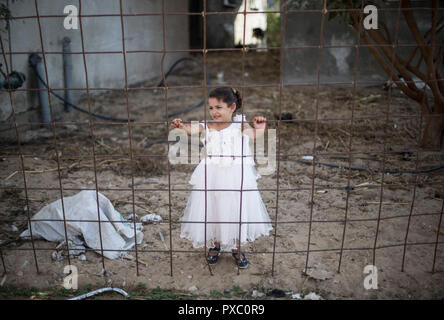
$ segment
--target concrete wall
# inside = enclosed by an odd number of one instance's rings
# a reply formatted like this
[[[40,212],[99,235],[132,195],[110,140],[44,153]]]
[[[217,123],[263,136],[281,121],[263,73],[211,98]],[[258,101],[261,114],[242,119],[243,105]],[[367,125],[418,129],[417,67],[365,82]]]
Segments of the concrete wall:
[[[85,51],[122,51],[121,16],[111,17],[82,17]],[[162,16],[126,16],[124,20],[126,50],[162,50]],[[122,53],[115,54],[86,54],[89,88],[124,88],[124,63]],[[2,39],[7,51],[20,52],[41,52],[41,45],[37,18],[12,19],[9,33],[1,33]],[[62,52],[62,39],[66,36],[71,38],[71,48],[73,52],[82,52],[80,30],[65,30],[63,26],[64,17],[41,18],[44,51],[49,52]],[[162,53],[133,53],[127,55],[127,68],[129,85],[139,82],[161,77],[160,64]],[[189,49],[188,16],[182,15],[167,16],[166,25],[166,50]],[[120,14],[120,0],[103,0],[101,1],[82,1],[82,14]],[[24,73],[27,78],[23,88],[36,88],[36,80],[32,70],[28,65],[29,54],[16,54],[7,57],[9,68]],[[63,67],[61,54],[46,54],[49,82],[51,88],[63,88]],[[161,1],[125,0],[123,4],[123,13],[162,13]],[[39,15],[64,15],[63,10],[66,5],[71,4],[78,6],[78,1],[68,0],[38,0]],[[35,0],[0,0],[0,3],[8,4],[13,16],[36,16]],[[36,92],[15,91],[14,96],[15,110],[19,113],[38,106],[38,100]],[[73,86],[77,88],[85,88],[86,84],[82,54],[73,54]],[[11,121],[11,109],[9,95],[5,92],[0,92],[0,121]],[[188,12],[188,1],[165,0],[166,12]],[[178,58],[187,54],[167,54],[166,58],[165,71]],[[75,91],[76,101],[84,92]],[[53,103],[58,102],[56,98],[51,98]],[[5,63],[1,55],[0,62]],[[92,94],[104,92],[92,91]],[[64,91],[58,91],[62,96]]]
[[[321,13],[314,13],[301,12],[287,15],[287,24],[285,32],[285,47],[306,46],[316,46],[320,45]],[[324,83],[335,82],[352,82],[355,65],[356,48],[323,48],[320,69],[320,81]],[[317,74],[318,48],[306,48],[302,49],[293,49],[285,51],[284,83],[289,84],[317,81]],[[332,46],[353,45],[357,44],[357,34],[351,27],[346,25],[338,17],[332,20],[324,19],[323,45]],[[357,81],[386,81],[388,77],[366,47],[359,47],[357,71]],[[287,4],[289,10],[322,9],[322,1],[312,1],[288,0]],[[379,22],[384,21],[387,25],[393,38],[395,33],[397,17],[397,11],[389,12],[378,11]],[[416,44],[401,13],[398,44]],[[421,32],[425,32],[431,25],[431,12],[418,10],[414,14]],[[414,48],[398,48],[397,53],[405,59]],[[411,3],[416,7],[430,7],[430,1],[415,1]],[[385,1],[387,7],[397,8],[399,3]],[[444,40],[444,33],[437,38],[437,44]],[[441,10],[437,19],[443,16]]]
[[[234,48],[234,22],[237,15],[231,14],[223,15],[208,15],[206,20],[207,34],[206,44],[208,48]],[[224,5],[224,0],[211,0],[207,2],[207,12],[237,12],[243,0],[230,0],[229,4],[234,7]]]

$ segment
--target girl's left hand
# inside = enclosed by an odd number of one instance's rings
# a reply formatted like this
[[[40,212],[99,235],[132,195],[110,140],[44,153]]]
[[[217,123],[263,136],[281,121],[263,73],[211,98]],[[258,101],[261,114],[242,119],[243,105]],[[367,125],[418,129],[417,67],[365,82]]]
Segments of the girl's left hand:
[[[261,116],[257,116],[259,117],[254,117],[253,121],[253,125],[255,129],[265,129],[266,125],[266,118]]]

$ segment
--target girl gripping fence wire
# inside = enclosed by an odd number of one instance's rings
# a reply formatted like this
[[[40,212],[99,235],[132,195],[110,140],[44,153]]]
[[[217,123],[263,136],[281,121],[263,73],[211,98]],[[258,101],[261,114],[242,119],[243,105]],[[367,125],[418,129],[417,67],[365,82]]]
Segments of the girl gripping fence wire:
[[[242,100],[238,91],[228,87],[220,87],[210,92],[208,102],[210,115],[213,121],[206,124],[202,121],[197,130],[192,128],[191,124],[183,124],[181,119],[174,119],[170,127],[185,130],[189,135],[205,132],[203,139],[206,151],[206,155],[197,166],[192,175],[189,182],[193,188],[185,209],[181,227],[181,237],[192,241],[195,248],[203,247],[206,241],[210,248],[207,257],[207,262],[212,265],[216,264],[221,251],[232,250],[232,255],[240,269],[248,267],[248,261],[244,253],[239,251],[239,236],[241,246],[263,235],[268,235],[272,228],[267,210],[257,189],[257,180],[260,176],[255,167],[255,163],[249,145],[249,139],[255,139],[263,136],[266,126],[266,119],[260,116],[254,117],[253,128],[246,122],[245,115],[233,115],[235,111],[241,108]],[[206,185],[205,182],[205,165],[206,167]]]

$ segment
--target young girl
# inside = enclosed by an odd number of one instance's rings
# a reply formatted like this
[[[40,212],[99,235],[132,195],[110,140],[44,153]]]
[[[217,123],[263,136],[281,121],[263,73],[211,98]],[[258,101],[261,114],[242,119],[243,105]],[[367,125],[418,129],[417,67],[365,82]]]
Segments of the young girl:
[[[203,247],[206,240],[210,248],[207,257],[207,262],[212,265],[217,263],[221,251],[231,250],[236,263],[240,268],[246,268],[248,264],[245,254],[238,250],[240,236],[242,245],[263,235],[268,235],[272,228],[268,213],[257,188],[257,179],[261,177],[256,170],[253,156],[250,150],[249,139],[254,139],[263,135],[266,127],[266,118],[258,116],[253,119],[253,128],[246,122],[245,115],[237,115],[233,117],[234,112],[242,107],[242,102],[239,92],[235,89],[227,87],[220,87],[210,92],[208,102],[210,115],[213,121],[207,123],[201,122],[198,131],[192,132],[191,124],[183,124],[181,119],[174,119],[171,126],[175,128],[183,129],[190,135],[206,131],[202,141],[205,145],[206,154],[194,171],[189,182],[193,186],[193,190],[187,203],[181,225],[181,237],[191,240],[195,248]],[[242,195],[242,211],[241,206],[240,195]],[[206,184],[205,181],[205,165],[206,167]],[[243,128],[241,123],[244,119]]]

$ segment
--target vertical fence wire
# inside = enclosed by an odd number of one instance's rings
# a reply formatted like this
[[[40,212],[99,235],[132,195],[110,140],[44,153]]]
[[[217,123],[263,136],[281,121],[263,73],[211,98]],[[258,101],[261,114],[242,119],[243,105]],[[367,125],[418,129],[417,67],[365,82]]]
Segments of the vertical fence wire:
[[[128,95],[128,79],[127,62],[126,55],[125,34],[123,12],[122,0],[119,1],[121,26],[122,42],[123,63],[124,69],[125,93],[125,98],[128,122],[127,123],[128,130],[129,146],[131,174],[131,184],[132,200],[133,222],[134,235],[136,262],[136,273],[139,277],[139,262],[138,257],[137,238],[135,204],[135,196],[134,173],[134,160],[133,149],[132,126],[130,120],[129,100]]]
[[[357,94],[357,76],[359,61],[359,51],[361,36],[361,23],[359,23],[358,30],[357,39],[355,49],[356,49],[355,54],[353,76],[353,86],[352,95],[351,114],[350,125],[348,153],[348,161],[349,167],[347,175],[346,199],[345,204],[344,226],[343,228],[341,244],[339,260],[338,267],[338,273],[340,273],[342,259],[345,240],[348,214],[349,201],[351,190],[350,186],[352,161],[352,144],[354,123],[354,119],[355,105],[358,103],[354,100]],[[359,13],[359,21],[362,21],[362,14],[364,7],[364,0],[361,0],[361,9]]]
[[[282,26],[281,24],[280,49],[280,66],[279,89],[279,98],[278,113],[279,117],[277,123],[276,129],[277,139],[276,155],[277,159],[276,178],[276,201],[274,223],[275,230],[274,231],[273,241],[272,264],[271,275],[274,276],[275,256],[276,252],[277,232],[278,222],[279,200],[279,191],[280,167],[281,151],[280,130],[282,118],[282,100],[284,83],[283,82],[283,63],[285,55],[285,40],[286,30],[287,8],[287,1],[284,0],[282,5],[283,7],[283,13],[281,17]]]
[[[206,42],[207,34],[207,0],[203,0],[203,9],[202,13],[203,23],[203,64],[204,68],[203,72],[204,76],[204,81],[203,86],[204,90],[203,94],[204,100],[203,108],[204,120],[204,145],[207,146],[207,128],[208,130],[207,121],[207,103],[206,99],[207,95],[207,63],[206,59],[207,53],[207,40]],[[205,208],[204,221],[204,244],[203,248],[204,250],[203,255],[206,256],[207,246],[207,230],[208,208],[207,177],[207,156],[205,152],[204,159],[204,204]],[[205,259],[207,265],[211,276],[213,276],[212,268],[207,259]]]
[[[237,250],[239,259],[242,259],[241,251],[241,247],[242,217],[242,212],[243,194],[244,172],[244,139],[241,133],[241,175],[239,195],[240,195],[239,225],[239,231],[238,246]],[[243,43],[242,52],[242,57],[241,61],[242,65],[241,88],[241,96],[245,98],[245,93],[244,89],[245,83],[245,55],[247,51],[245,42],[246,22],[247,14],[246,10],[247,6],[247,1],[244,1],[243,20],[243,38],[242,45]],[[241,118],[241,131],[242,133],[244,123],[243,116]],[[242,114],[245,114],[245,103],[243,103],[242,108]],[[240,267],[238,263],[237,268],[237,274],[240,275]]]
[[[88,122],[92,141],[93,159],[94,177],[95,181],[96,201],[97,207],[98,225],[100,244],[100,248],[102,264],[103,271],[104,275],[106,271],[105,265],[103,243],[103,238],[102,236],[100,212],[98,189],[99,191],[97,172],[96,156],[95,147],[94,122],[91,112],[91,105],[89,87],[88,71],[85,52],[85,48],[83,28],[82,21],[82,0],[79,0],[79,19],[80,37],[81,41],[83,62],[85,75],[85,84],[86,88],[87,100],[89,115],[89,120]]]
[[[312,164],[313,169],[312,170],[311,198],[310,203],[310,210],[309,225],[307,247],[306,261],[305,266],[304,273],[306,274],[308,271],[308,265],[310,249],[310,244],[311,238],[313,209],[314,205],[315,180],[316,158],[316,145],[318,130],[319,95],[320,87],[320,73],[322,57],[323,47],[323,36],[325,17],[327,13],[327,4],[326,0],[323,0],[323,5],[321,21],[320,36],[320,42],[318,51],[317,68],[316,98],[315,109],[315,127],[313,139]]]
[[[19,152],[20,164],[22,169],[25,195],[27,219],[31,240],[33,255],[37,273],[40,273],[36,254],[34,238],[32,228],[31,221],[29,200],[25,169],[24,159],[21,144],[20,136],[17,124],[16,113],[14,101],[12,91],[8,90],[11,107],[14,126],[17,142]],[[7,61],[1,33],[0,34],[0,44],[1,46],[3,59],[4,59],[8,83],[10,82],[10,75],[8,63]],[[3,250],[0,249],[0,253],[4,270],[4,273],[7,273],[6,264],[4,260],[3,254]]]
[[[439,221],[437,226],[435,243],[433,261],[431,273],[435,273],[435,265],[436,261],[439,238],[441,230],[442,219],[444,212],[444,200],[442,200],[441,210],[439,218]]]
[[[165,118],[166,124],[166,129],[167,141],[168,139],[168,85],[166,79],[164,68],[166,53],[166,25],[165,0],[162,0],[162,49],[161,70],[164,87]],[[173,276],[173,258],[172,254],[173,250],[172,245],[172,228],[171,221],[172,217],[171,212],[171,181],[170,164],[167,158],[168,189],[168,204],[169,212],[168,210],[169,218],[169,228],[170,246],[169,250],[170,262],[170,276]],[[169,155],[169,142],[167,142],[167,155]]]
[[[418,181],[419,174],[415,173],[412,199],[410,207],[410,211],[409,213],[404,241],[402,260],[401,267],[401,272],[404,272],[405,260],[406,251],[410,225],[414,208],[416,196],[416,192]],[[418,131],[419,133],[418,138],[417,145],[419,148],[421,137],[423,116],[422,118],[422,112],[419,112]],[[418,170],[420,154],[419,150],[416,150],[415,169],[416,173]],[[426,90],[424,87],[424,94],[426,94],[425,90]]]
[[[435,265],[437,253],[439,238],[441,232],[441,228],[442,218],[444,211],[444,199],[442,199],[441,212],[439,217],[439,221],[437,227],[436,234],[437,232],[435,243],[434,253],[433,260],[432,268],[431,272],[434,273],[435,271]],[[438,5],[438,1],[434,1],[433,3],[435,7],[431,9],[432,13],[432,18],[434,22],[432,23],[436,23],[436,18]],[[433,39],[432,48],[434,48],[436,39],[434,36]],[[444,42],[441,46],[440,50],[444,48]],[[433,55],[434,49],[430,51]],[[442,59],[444,57],[440,56],[442,57],[438,57],[438,59]],[[425,88],[424,86],[424,94],[425,92],[426,86]],[[440,160],[440,165],[442,162],[440,158]],[[422,118],[421,120],[421,126],[422,124]],[[442,52],[444,51],[440,51],[438,52]]]
[[[376,252],[377,242],[381,217],[383,197],[384,183],[385,171],[385,167],[387,152],[387,144],[388,136],[387,127],[389,126],[390,110],[391,101],[392,95],[392,86],[390,86],[388,91],[387,104],[385,123],[384,130],[384,141],[382,158],[381,183],[380,196],[379,203],[377,223],[374,242],[373,251],[373,265],[376,265]],[[400,0],[397,12],[397,17],[395,29],[394,39],[392,44],[392,48],[391,65],[395,64],[394,63],[396,48],[398,44],[399,26],[400,22],[401,6],[402,2]],[[389,79],[393,79],[393,68],[390,68],[390,72]]]
[[[54,141],[54,146],[57,165],[57,172],[59,184],[60,191],[62,212],[63,216],[64,232],[67,249],[68,255],[68,264],[71,265],[71,260],[69,252],[69,244],[67,232],[66,217],[63,195],[63,186],[62,182],[61,173],[59,154],[57,143],[57,140],[55,124],[55,120],[49,87],[48,65],[47,64],[45,50],[43,41],[43,37],[42,28],[38,7],[38,0],[34,0],[35,7],[41,47],[45,73],[45,80],[48,85],[47,92],[50,111],[51,119],[51,125]],[[29,205],[27,209],[29,212]]]

